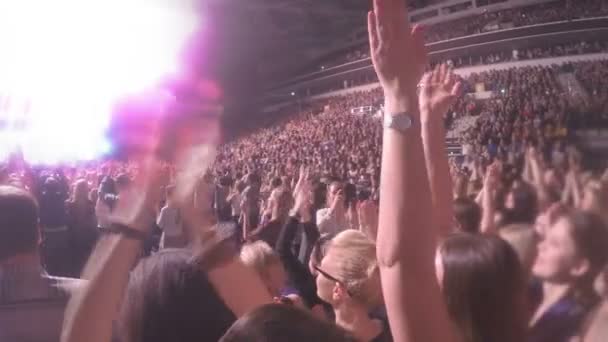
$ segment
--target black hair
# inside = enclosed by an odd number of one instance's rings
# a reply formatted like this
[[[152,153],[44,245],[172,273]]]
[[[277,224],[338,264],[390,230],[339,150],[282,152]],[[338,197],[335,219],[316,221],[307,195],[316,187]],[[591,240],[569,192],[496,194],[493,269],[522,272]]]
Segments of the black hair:
[[[332,323],[318,319],[308,312],[294,306],[282,304],[268,304],[256,309],[239,319],[226,333],[219,342],[251,342],[255,341],[264,342],[282,342],[286,341],[295,342],[354,342],[357,340],[347,332]]]
[[[207,278],[200,265],[193,264],[191,253],[185,250],[167,249],[141,261],[131,274],[124,301],[119,322],[120,332],[124,341],[133,342],[160,342],[173,341],[196,342],[217,341],[235,320],[235,316],[227,307]]]
[[[471,199],[462,197],[454,200],[454,213],[456,221],[458,224],[461,231],[469,233],[479,233],[480,229],[480,225],[482,216],[482,211],[480,207],[476,202]]]
[[[283,183],[281,178],[280,177],[276,177],[271,180],[271,186],[273,189],[281,186],[282,184]]]
[[[503,225],[518,223],[534,224],[538,213],[538,199],[534,187],[527,183],[522,181],[515,182],[510,190],[514,199],[514,207],[505,211],[505,221]]]

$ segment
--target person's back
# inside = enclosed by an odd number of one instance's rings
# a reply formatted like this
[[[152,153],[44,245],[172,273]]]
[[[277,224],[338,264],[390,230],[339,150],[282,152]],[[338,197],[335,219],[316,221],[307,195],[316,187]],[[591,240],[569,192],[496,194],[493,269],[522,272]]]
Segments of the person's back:
[[[49,277],[40,264],[38,217],[38,208],[35,200],[29,193],[18,188],[7,186],[0,186],[0,341],[49,342],[59,340],[67,298],[67,293],[62,290],[58,283],[72,283],[76,280],[54,278]]]
[[[31,267],[20,267],[2,266],[0,273],[0,282],[2,286],[2,292],[0,296],[0,341],[51,342],[59,341],[64,314],[68,298],[68,292],[60,286],[62,282],[76,284],[77,280],[56,278],[46,276],[40,266],[36,267],[32,265]]]

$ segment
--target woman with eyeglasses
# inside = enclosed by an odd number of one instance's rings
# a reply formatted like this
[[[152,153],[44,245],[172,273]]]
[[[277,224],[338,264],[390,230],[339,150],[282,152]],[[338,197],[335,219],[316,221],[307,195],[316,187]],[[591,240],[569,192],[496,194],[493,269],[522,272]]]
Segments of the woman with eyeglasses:
[[[316,275],[317,293],[320,298],[331,305],[334,311],[336,324],[351,333],[360,341],[370,341],[377,342],[392,341],[392,339],[388,325],[385,321],[373,318],[369,315],[382,304],[382,294],[376,255],[375,243],[367,238],[364,233],[353,230],[348,230],[339,234],[330,242],[325,255],[318,265],[313,266]]]

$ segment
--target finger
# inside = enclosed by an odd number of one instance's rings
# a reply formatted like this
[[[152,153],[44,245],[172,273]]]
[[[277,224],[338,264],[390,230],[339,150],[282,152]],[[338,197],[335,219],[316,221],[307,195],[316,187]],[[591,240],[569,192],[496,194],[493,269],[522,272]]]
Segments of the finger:
[[[370,48],[371,52],[371,56],[373,56],[375,51],[378,49],[378,34],[377,30],[376,17],[374,12],[369,10],[368,15],[368,29]]]
[[[463,89],[463,85],[462,82],[458,81],[453,84],[451,91],[451,95],[456,97],[461,95]]]
[[[377,48],[381,48],[384,43],[390,41],[390,17],[388,13],[386,6],[386,0],[374,0],[374,11],[375,17],[374,21],[376,25]]]
[[[431,82],[432,74],[432,72],[426,72],[422,77],[421,81],[419,85],[424,88],[425,87]]]
[[[412,36],[412,42],[417,55],[417,59],[424,63],[426,66],[428,63],[428,53],[427,49],[425,45],[425,30],[423,25],[418,24],[413,27],[411,32]]]
[[[446,66],[446,73],[444,83],[445,84],[447,88],[451,89],[454,85],[456,81],[456,78],[451,67]]]
[[[443,63],[442,63],[439,68],[440,72],[440,82],[441,84],[445,84],[447,82],[448,76],[447,64]]]
[[[405,29],[410,33],[410,25],[408,12],[406,4],[406,1],[400,0],[382,0],[382,2],[388,3],[387,6],[391,13],[392,17],[395,22],[401,29]]]
[[[437,64],[432,72],[431,83],[433,84],[437,84],[441,82],[441,64]]]

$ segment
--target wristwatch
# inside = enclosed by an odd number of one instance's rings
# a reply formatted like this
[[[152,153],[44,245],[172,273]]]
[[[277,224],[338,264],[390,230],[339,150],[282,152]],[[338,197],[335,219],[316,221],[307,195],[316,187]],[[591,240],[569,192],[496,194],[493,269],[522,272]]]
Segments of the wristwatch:
[[[405,132],[405,131],[413,126],[414,122],[412,115],[405,113],[400,113],[394,114],[384,113],[384,127],[387,128],[395,129],[401,132]]]

